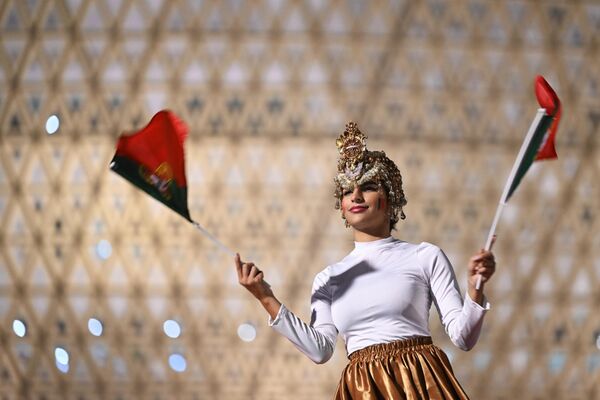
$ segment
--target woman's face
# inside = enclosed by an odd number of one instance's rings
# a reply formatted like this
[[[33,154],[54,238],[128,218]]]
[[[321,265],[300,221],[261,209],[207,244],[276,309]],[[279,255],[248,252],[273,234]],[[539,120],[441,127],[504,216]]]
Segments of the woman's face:
[[[362,231],[371,230],[381,230],[390,220],[389,207],[385,191],[379,187],[377,183],[370,181],[359,186],[355,186],[353,190],[348,190],[344,191],[341,204],[341,210],[347,222],[354,228]]]

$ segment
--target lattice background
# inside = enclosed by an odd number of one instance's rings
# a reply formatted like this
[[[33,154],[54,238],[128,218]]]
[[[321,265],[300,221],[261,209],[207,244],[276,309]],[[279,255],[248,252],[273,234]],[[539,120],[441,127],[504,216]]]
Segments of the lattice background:
[[[351,249],[351,238],[333,209],[332,182],[336,156],[334,141],[348,119],[355,119],[370,137],[369,147],[385,149],[405,173],[408,218],[394,235],[407,241],[432,241],[444,248],[455,265],[463,289],[466,260],[483,244],[500,192],[536,107],[532,86],[534,75],[544,73],[564,101],[564,117],[558,139],[559,160],[534,166],[508,207],[499,228],[497,275],[486,289],[493,306],[478,346],[467,354],[452,347],[432,311],[433,339],[448,352],[461,381],[474,399],[600,399],[600,294],[600,253],[598,125],[600,121],[600,1],[365,1],[258,1],[13,0],[0,2],[0,399],[330,399],[346,359],[341,340],[331,362],[317,367],[266,326],[266,313],[236,283],[233,264],[182,219],[107,170],[118,133],[143,126],[154,112],[169,106],[192,127],[186,150],[191,215],[233,248],[259,263],[282,301],[306,319],[313,275]],[[53,358],[56,345],[70,352],[69,372],[59,372]],[[257,339],[249,344],[238,339],[237,327],[247,321],[256,326]],[[166,338],[161,325],[165,319],[176,319],[183,328],[179,339]],[[166,359],[174,351],[187,359],[187,371],[173,372]],[[60,131],[49,137],[43,127],[50,113],[61,117]],[[104,335],[95,338],[86,329],[90,316],[104,322]],[[27,334],[19,339],[11,328],[14,318],[26,322]],[[99,242],[113,246],[108,259],[98,257]]]

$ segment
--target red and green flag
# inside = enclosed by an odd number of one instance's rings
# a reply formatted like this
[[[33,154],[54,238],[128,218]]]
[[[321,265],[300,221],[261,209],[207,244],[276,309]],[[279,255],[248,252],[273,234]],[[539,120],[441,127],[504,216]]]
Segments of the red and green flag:
[[[493,222],[489,232],[485,247],[486,250],[491,250],[495,235],[497,225],[504,207],[533,163],[538,160],[553,159],[557,158],[554,142],[561,114],[561,103],[556,93],[542,76],[537,76],[535,82],[535,93],[540,106],[526,136],[512,169],[499,202]],[[482,281],[480,275],[476,286],[478,290]]]
[[[144,191],[182,216],[192,224],[223,251],[231,255],[236,254],[216,238],[198,223],[192,220],[188,209],[187,198],[187,186],[185,170],[184,144],[188,129],[184,122],[172,112],[167,110],[163,110],[155,114],[147,126],[136,132],[120,136],[117,145],[116,152],[110,165],[112,170],[123,177],[135,186]]]
[[[545,79],[541,76],[537,76],[535,82],[535,92],[540,108],[534,120],[526,137],[509,178],[509,182],[503,196],[502,201],[507,202],[514,192],[525,174],[533,163],[535,161],[551,159],[557,159],[557,154],[554,146],[556,133],[561,115],[561,104],[559,99],[555,92]]]
[[[184,150],[184,142],[188,132],[186,125],[172,111],[164,110],[154,115],[148,125],[136,132],[119,137],[115,154],[110,165],[112,170],[123,177],[135,186],[149,194],[188,220],[192,223],[187,204],[187,187],[185,171]]]

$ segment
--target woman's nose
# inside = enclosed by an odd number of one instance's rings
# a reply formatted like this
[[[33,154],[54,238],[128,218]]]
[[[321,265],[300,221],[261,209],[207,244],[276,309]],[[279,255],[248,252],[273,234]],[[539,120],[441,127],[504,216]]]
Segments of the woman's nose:
[[[354,189],[351,200],[354,202],[363,202],[364,200],[363,196],[362,195],[362,191],[358,187]]]

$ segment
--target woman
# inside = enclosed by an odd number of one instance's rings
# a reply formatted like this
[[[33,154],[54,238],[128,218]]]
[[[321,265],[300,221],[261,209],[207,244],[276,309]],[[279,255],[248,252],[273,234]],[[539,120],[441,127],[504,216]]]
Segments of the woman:
[[[448,359],[442,350],[432,344],[428,324],[430,306],[434,302],[447,333],[455,345],[466,351],[474,346],[479,336],[484,316],[489,307],[483,296],[483,287],[496,270],[493,254],[482,250],[470,259],[468,267],[468,291],[463,301],[451,264],[439,248],[429,243],[412,244],[393,238],[390,233],[400,218],[405,219],[403,207],[407,204],[402,187],[402,177],[396,165],[382,152],[367,150],[365,137],[351,121],[337,141],[339,152],[338,174],[335,178],[337,203],[347,227],[353,229],[355,248],[346,257],[317,274],[312,287],[310,324],[306,324],[279,302],[264,279],[264,274],[252,263],[241,262],[238,254],[235,259],[239,282],[258,299],[270,315],[269,324],[277,331],[288,338],[298,349],[316,363],[324,363],[332,356],[338,333],[344,339],[350,361],[343,372],[335,395],[336,399],[468,399],[454,375]],[[477,275],[482,275],[482,285],[476,290]]]

